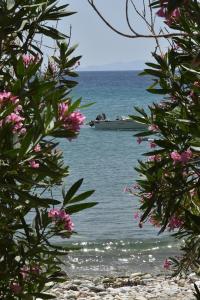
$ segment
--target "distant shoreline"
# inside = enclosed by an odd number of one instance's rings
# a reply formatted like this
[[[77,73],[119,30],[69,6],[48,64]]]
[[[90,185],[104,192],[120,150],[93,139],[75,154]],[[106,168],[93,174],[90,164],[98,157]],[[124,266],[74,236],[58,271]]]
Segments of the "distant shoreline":
[[[140,72],[144,70],[142,69],[138,70],[77,70],[78,74],[80,72]]]

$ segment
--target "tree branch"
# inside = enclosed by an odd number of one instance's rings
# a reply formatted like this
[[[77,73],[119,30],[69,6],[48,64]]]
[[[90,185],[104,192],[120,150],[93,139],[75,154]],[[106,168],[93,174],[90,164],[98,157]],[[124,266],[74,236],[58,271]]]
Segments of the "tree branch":
[[[186,34],[181,32],[177,33],[158,34],[142,34],[135,32],[135,31],[130,24],[130,22],[128,23],[129,25],[129,29],[134,33],[132,34],[128,34],[120,31],[112,25],[110,24],[112,23],[108,22],[97,8],[93,0],[87,0],[89,4],[94,10],[104,23],[113,31],[119,35],[124,37],[133,39],[138,38],[172,38],[176,36],[186,36]]]

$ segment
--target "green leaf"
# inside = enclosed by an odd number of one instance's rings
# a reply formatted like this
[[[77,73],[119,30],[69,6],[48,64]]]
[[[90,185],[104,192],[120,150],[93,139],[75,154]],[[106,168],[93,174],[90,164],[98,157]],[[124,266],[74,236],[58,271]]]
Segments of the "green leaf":
[[[92,103],[82,105],[78,108],[83,109],[84,109],[89,107],[97,103],[95,102],[90,102]]]
[[[200,152],[200,147],[192,146],[191,145],[191,149],[195,151]]]
[[[23,157],[23,156],[29,152],[32,147],[33,143],[32,145],[33,136],[35,129],[33,128],[31,128],[28,132],[24,138],[21,143],[21,146],[19,152],[19,159]]]
[[[97,202],[93,202],[89,203],[79,204],[68,206],[66,208],[66,212],[70,214],[73,214],[83,210],[86,209],[90,208],[98,204]]]
[[[20,58],[17,62],[16,74],[19,78],[23,78],[25,74],[25,68],[24,64],[22,60],[22,58]]]
[[[188,71],[192,73],[200,75],[200,72],[199,72],[194,69],[192,69],[182,65],[183,68]]]
[[[159,149],[161,150],[157,150],[149,152],[143,153],[143,156],[150,156],[164,153],[166,150],[164,149]]]
[[[68,202],[71,203],[82,201],[89,197],[96,191],[93,190],[89,190],[91,191],[87,191],[82,193],[77,196],[74,197]]]
[[[73,112],[75,110],[79,107],[80,107],[81,99],[83,98],[80,98],[78,99],[70,105],[70,108],[69,106],[68,112]]]
[[[131,115],[130,118],[135,121],[142,124],[148,124],[148,119],[147,121],[144,117],[140,117],[135,115]]]
[[[161,69],[160,65],[152,63],[147,63],[149,62],[145,63],[147,66],[160,70]]]
[[[146,113],[143,108],[142,108],[135,106],[134,105],[134,109],[142,115],[143,115],[144,118],[147,118],[148,117]]]
[[[159,71],[151,69],[144,69],[144,71],[138,75],[148,75],[146,74],[154,76],[161,78],[166,78],[166,75],[161,71]]]
[[[166,94],[167,94],[171,91],[168,89],[157,89],[147,88],[147,91],[153,94],[157,94],[159,95]]]
[[[64,199],[63,203],[64,207],[72,198],[78,190],[82,184],[83,182],[83,178],[79,180],[73,184],[66,194]]]

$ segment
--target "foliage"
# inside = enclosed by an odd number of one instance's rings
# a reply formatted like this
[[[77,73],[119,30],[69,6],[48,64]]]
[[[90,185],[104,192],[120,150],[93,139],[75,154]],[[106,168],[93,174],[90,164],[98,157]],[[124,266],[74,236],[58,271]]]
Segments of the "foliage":
[[[182,36],[174,36],[171,41],[167,52],[163,54],[153,53],[154,63],[146,63],[147,67],[141,75],[153,75],[153,84],[147,89],[150,93],[163,95],[163,101],[149,107],[150,114],[146,114],[144,110],[136,108],[140,115],[131,117],[136,120],[149,126],[146,131],[136,135],[139,142],[150,136],[149,144],[152,149],[143,155],[147,156],[147,160],[139,163],[137,170],[141,176],[138,182],[136,195],[140,197],[142,215],[140,221],[140,227],[144,222],[149,221],[155,226],[160,227],[160,233],[166,230],[173,231],[176,238],[184,240],[182,248],[182,256],[178,259],[171,259],[175,273],[186,272],[192,270],[200,273],[200,188],[199,183],[200,179],[200,59],[199,55],[200,45],[200,3],[196,0],[167,0],[163,1],[152,1],[152,6],[156,11],[157,15],[164,18],[165,26],[181,32]]]
[[[67,277],[61,272],[62,256],[67,254],[69,250],[67,247],[56,246],[52,241],[53,237],[69,238],[74,232],[71,215],[83,209],[91,207],[96,203],[80,203],[93,194],[93,190],[76,195],[82,183],[82,179],[75,183],[67,192],[63,189],[63,200],[53,198],[53,189],[62,185],[64,179],[69,173],[68,166],[64,165],[62,152],[58,148],[59,142],[58,138],[65,138],[69,141],[77,137],[80,127],[84,120],[84,116],[77,110],[80,106],[80,99],[72,103],[70,96],[71,88],[78,83],[70,78],[77,76],[75,69],[81,56],[71,57],[75,49],[65,41],[68,37],[55,28],[55,24],[61,19],[72,14],[68,9],[68,5],[60,5],[54,0],[43,1],[39,0],[1,0],[0,5],[0,136],[1,141],[0,146],[0,299],[51,299],[55,297],[45,292],[55,283],[63,280]],[[57,43],[58,55],[54,52],[46,67],[42,50],[43,37],[51,38]]]

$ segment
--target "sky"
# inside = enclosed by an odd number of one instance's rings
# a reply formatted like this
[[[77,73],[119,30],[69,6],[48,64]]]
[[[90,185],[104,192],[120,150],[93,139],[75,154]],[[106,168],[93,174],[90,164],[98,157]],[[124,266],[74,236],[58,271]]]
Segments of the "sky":
[[[126,63],[126,67],[130,61],[131,63],[131,68],[134,67],[134,62],[151,60],[151,53],[155,47],[155,43],[153,39],[130,39],[119,36],[108,28],[96,14],[86,0],[61,0],[60,3],[64,4],[69,3],[69,9],[78,13],[59,22],[59,28],[66,33],[68,33],[70,25],[72,26],[72,33],[71,44],[77,43],[80,44],[76,53],[82,55],[81,64],[81,68],[87,68],[91,66],[103,66],[113,64]],[[108,20],[119,29],[127,33],[130,33],[125,20],[125,0],[96,0],[95,2],[97,6]],[[130,20],[134,20],[134,27],[140,32],[145,32],[146,27],[137,15],[132,15]],[[140,7],[142,0],[133,0]],[[137,68],[137,62],[136,64],[136,70]]]

